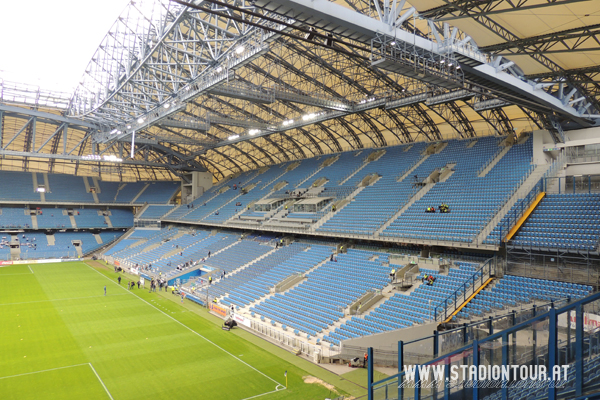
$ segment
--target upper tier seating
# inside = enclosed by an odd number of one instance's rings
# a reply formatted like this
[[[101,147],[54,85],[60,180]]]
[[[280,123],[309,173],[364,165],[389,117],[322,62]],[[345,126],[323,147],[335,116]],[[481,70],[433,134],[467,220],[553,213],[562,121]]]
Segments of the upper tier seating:
[[[144,220],[158,220],[167,213],[174,209],[174,205],[150,205],[140,214],[136,215],[136,218]]]
[[[498,138],[481,138],[472,148],[466,148],[468,141],[452,141],[437,157],[431,156],[413,172],[421,176],[420,171],[426,172],[434,167],[443,167],[446,163],[455,162],[454,173],[444,182],[437,183],[428,193],[412,205],[382,233],[383,236],[400,237],[415,239],[432,239],[471,242],[510,197],[518,187],[522,179],[531,172],[532,138],[523,144],[514,145],[502,159],[483,177],[478,177],[479,170],[496,156],[498,149]],[[449,205],[450,213],[424,213],[427,207],[432,206],[437,209],[442,202]]]
[[[400,146],[387,148],[386,153],[377,160],[369,163],[348,181],[345,185],[357,186],[368,174],[377,174],[382,177],[374,184],[366,187],[347,205],[335,214],[317,230],[321,232],[328,232],[362,234],[372,234],[382,225],[408,201],[412,194],[412,181],[405,179],[401,182],[396,182],[398,178],[411,168],[421,157],[421,151],[426,148],[426,143],[417,143],[410,151],[405,152],[407,146]]]
[[[167,203],[177,192],[180,189],[181,183],[176,181],[158,181],[156,182],[145,182],[149,184],[149,185],[135,201],[137,203],[162,204]]]
[[[547,248],[556,248],[580,251],[597,251],[600,237],[600,194],[561,194],[557,195],[547,195],[540,203],[521,228],[511,242],[513,246]]]
[[[86,187],[85,180],[91,188],[95,185],[93,178],[62,174],[49,174],[6,171],[0,171],[0,201],[27,201],[42,202],[42,196],[34,185],[34,173],[37,181],[37,186],[45,186],[44,176],[47,176],[47,184],[46,191],[43,195],[46,203],[65,202],[80,204],[95,203],[94,196]],[[150,203],[157,204],[166,203],[176,194],[180,187],[180,182],[172,181],[146,182],[130,182],[126,183],[97,181],[96,195],[100,203],[131,203],[140,194],[135,201],[136,204]]]
[[[5,171],[0,171],[0,200],[14,201],[23,200],[40,201],[40,194],[36,192],[33,183],[32,173]]]
[[[46,201],[52,202],[53,201],[81,203],[93,203],[94,199],[92,193],[87,192],[84,182],[82,177],[69,175],[47,174],[48,178],[49,188],[45,194]]]

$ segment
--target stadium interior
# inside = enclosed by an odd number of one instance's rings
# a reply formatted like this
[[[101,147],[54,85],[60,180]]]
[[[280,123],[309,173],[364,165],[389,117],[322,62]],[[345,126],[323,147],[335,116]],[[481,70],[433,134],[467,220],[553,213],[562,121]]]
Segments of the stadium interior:
[[[367,367],[367,399],[584,399],[600,390],[600,2],[580,0],[466,1],[267,0],[241,1],[135,0],[123,11],[98,47],[74,93],[57,93],[23,82],[0,81],[0,267],[93,258],[149,281],[162,281],[195,306],[236,322],[238,327],[325,368]],[[570,366],[563,386],[476,388],[440,383],[427,388],[403,388],[408,365],[528,366]],[[377,368],[388,376],[374,382]]]

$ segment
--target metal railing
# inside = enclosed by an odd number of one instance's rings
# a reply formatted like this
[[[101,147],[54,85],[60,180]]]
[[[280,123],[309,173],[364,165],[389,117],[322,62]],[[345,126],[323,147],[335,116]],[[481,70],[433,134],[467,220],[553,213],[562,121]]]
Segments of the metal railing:
[[[563,167],[566,161],[564,153],[561,153],[542,177],[534,185],[526,197],[519,201],[514,208],[506,214],[500,222],[498,226],[499,230],[499,238],[496,244],[500,244],[503,239],[514,226],[516,223],[533,202],[536,198],[538,194],[546,189],[546,181],[548,178],[556,175],[559,169]]]
[[[485,282],[495,273],[497,258],[494,257],[487,260],[480,269],[476,271],[473,275],[465,280],[461,286],[436,306],[434,308],[434,321],[444,321],[478,289]]]
[[[442,379],[435,378],[431,369],[427,371],[416,365],[414,370],[406,369],[398,374],[369,385],[369,398],[383,400],[416,398],[420,399],[481,398],[491,395],[502,395],[497,398],[573,398],[583,396],[597,391],[599,375],[590,373],[589,368],[600,365],[600,335],[598,331],[597,321],[600,308],[600,292],[583,299],[569,303],[558,309],[553,306],[546,312],[536,315],[531,318],[466,345],[426,362],[422,366],[440,365]],[[516,365],[527,366],[544,366],[547,372],[561,367],[568,366],[569,374],[563,378],[557,378],[552,374],[553,384],[535,386],[535,394],[509,390],[510,384],[519,381],[518,377],[501,376],[497,379],[483,378],[475,382],[491,382],[496,381],[502,385],[464,385],[470,377],[449,377],[452,367],[472,369],[480,372],[480,367],[485,368]],[[424,381],[435,382],[424,391],[420,384]],[[534,337],[528,341],[517,341],[519,337]],[[373,366],[369,362],[369,374],[372,378]],[[399,359],[399,365],[406,366],[410,365]],[[421,375],[419,371],[424,371],[425,375]]]

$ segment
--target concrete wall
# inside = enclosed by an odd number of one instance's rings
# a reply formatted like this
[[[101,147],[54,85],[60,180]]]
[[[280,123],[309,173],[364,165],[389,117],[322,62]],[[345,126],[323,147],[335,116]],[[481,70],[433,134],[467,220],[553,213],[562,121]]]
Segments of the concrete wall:
[[[347,340],[343,342],[343,345],[355,346],[367,348],[368,347],[372,347],[379,350],[390,350],[397,351],[397,345],[398,341],[402,340],[405,342],[415,340],[424,337],[433,335],[434,330],[437,328],[437,323],[431,323],[413,327],[361,337]],[[433,349],[429,346],[419,346],[419,352],[426,354],[432,354]],[[411,351],[415,353],[416,346],[414,350],[411,346]]]
[[[566,140],[566,144],[572,146],[579,145],[600,143],[600,127],[594,127],[590,128],[568,131],[566,133],[567,138]],[[582,141],[579,143],[577,142]]]
[[[533,138],[533,163],[540,165],[550,163],[558,155],[553,152],[544,152],[544,146],[548,146],[553,144],[553,139],[549,132],[545,130],[539,130],[532,132]]]
[[[569,164],[566,170],[566,176],[581,175],[595,175],[600,174],[600,163],[587,163],[583,164]]]
[[[182,204],[187,204],[191,199],[196,198],[202,195],[206,190],[210,189],[213,185],[213,177],[211,173],[207,172],[202,172],[194,171],[186,175],[191,176],[192,185],[185,183],[182,179],[182,191],[181,189],[182,197],[181,195]]]

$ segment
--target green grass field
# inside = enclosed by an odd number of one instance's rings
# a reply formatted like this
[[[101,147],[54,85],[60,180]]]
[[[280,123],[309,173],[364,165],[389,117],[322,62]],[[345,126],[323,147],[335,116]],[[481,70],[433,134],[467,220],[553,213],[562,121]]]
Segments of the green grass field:
[[[280,349],[268,351],[271,345],[257,344],[258,339],[241,330],[226,332],[213,320],[192,309],[201,308],[191,304],[180,305],[167,296],[136,289],[130,291],[116,283],[117,275],[108,269],[94,267],[82,262],[20,265],[0,268],[0,399],[115,399],[263,399],[321,399],[338,396],[321,385],[304,383],[302,377],[312,374],[302,368],[318,368]],[[328,381],[340,387],[334,378]],[[343,394],[353,390],[337,390]],[[287,370],[287,389],[284,374]],[[104,285],[108,293],[104,297]]]

